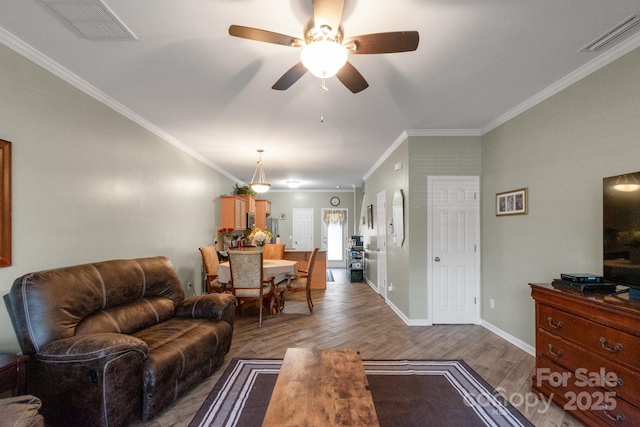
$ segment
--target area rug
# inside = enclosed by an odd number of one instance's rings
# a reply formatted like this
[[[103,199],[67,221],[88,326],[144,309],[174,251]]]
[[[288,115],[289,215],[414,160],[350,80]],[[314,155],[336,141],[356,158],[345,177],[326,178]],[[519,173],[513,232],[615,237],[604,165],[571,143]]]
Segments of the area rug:
[[[533,426],[530,422],[496,392],[462,360],[433,360],[429,361],[403,360],[370,360],[363,362],[379,421],[381,427],[442,426],[500,426]],[[283,360],[239,359],[234,358],[217,383],[188,427],[260,427]]]

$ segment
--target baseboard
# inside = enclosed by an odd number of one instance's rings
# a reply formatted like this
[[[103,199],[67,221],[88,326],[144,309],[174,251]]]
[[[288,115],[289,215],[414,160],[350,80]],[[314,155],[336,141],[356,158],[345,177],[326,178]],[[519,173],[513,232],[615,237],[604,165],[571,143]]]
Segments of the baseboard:
[[[535,357],[536,352],[534,347],[519,339],[509,334],[486,321],[482,320],[481,325],[485,328],[499,336],[517,347]]]
[[[488,322],[481,320],[479,324],[481,326],[509,342],[517,347],[535,357],[535,348],[523,341],[507,333]],[[399,309],[395,306],[391,300],[385,299],[387,304],[406,325],[411,326],[432,326],[432,323],[430,319],[410,319]],[[378,294],[378,288],[369,280],[365,278],[367,284]]]

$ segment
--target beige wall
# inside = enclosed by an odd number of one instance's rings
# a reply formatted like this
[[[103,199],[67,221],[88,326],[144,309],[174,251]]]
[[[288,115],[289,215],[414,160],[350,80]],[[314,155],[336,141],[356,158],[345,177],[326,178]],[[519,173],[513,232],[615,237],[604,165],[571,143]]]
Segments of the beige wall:
[[[402,189],[404,196],[404,205],[405,239],[402,247],[395,246],[387,229],[387,283],[393,283],[393,291],[387,294],[387,298],[394,307],[401,312],[408,322],[418,324],[426,322],[429,316],[427,272],[428,261],[427,256],[427,180],[429,176],[479,176],[481,169],[481,154],[480,137],[417,137],[413,136],[408,138],[367,178],[363,205],[373,204],[375,214],[377,202],[377,193],[386,190],[386,215],[389,223],[392,216],[392,198],[395,190]],[[369,242],[367,253],[369,269],[367,273],[368,280],[377,288],[377,246],[376,229],[367,231],[366,226],[361,230],[366,237],[364,242]],[[403,168],[396,172],[393,165],[402,161]]]
[[[184,283],[191,282],[199,293],[201,286],[201,259],[197,247],[212,243],[215,225],[219,222],[219,195],[233,187],[233,182],[36,65],[0,44],[0,139],[11,140],[13,155],[13,266],[0,268],[0,294],[6,294],[14,280],[22,274],[48,268],[109,259],[165,255],[171,259]],[[17,352],[19,348],[4,304],[0,304],[0,353]]]
[[[349,222],[349,236],[353,231],[354,203],[354,191],[349,191],[337,190],[335,191],[297,191],[293,192],[283,191],[272,191],[260,196],[262,198],[270,200],[272,204],[272,218],[279,218],[281,214],[286,214],[286,220],[279,220],[279,229],[281,237],[281,243],[285,243],[288,248],[293,247],[290,237],[293,232],[292,224],[293,222],[293,216],[292,212],[293,208],[309,208],[313,209],[314,215],[314,247],[321,247],[322,209],[332,209],[330,202],[331,197],[336,196],[340,199],[340,204],[336,208],[343,209],[347,209]]]
[[[534,305],[530,295],[528,282],[549,282],[564,272],[602,273],[602,178],[640,170],[640,48],[625,56],[548,99],[482,137],[482,316],[485,321],[530,344],[534,344]],[[529,188],[529,214],[525,216],[495,217],[494,194],[523,187]],[[489,299],[495,299],[495,309],[489,309]]]

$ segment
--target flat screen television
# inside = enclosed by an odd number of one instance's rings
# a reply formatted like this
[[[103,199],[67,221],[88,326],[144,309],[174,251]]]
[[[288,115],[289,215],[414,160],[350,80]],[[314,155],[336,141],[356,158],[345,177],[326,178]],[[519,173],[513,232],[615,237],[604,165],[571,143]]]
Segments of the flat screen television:
[[[603,275],[605,281],[628,286],[632,289],[631,296],[638,298],[636,290],[640,290],[640,172],[626,174],[603,178]]]

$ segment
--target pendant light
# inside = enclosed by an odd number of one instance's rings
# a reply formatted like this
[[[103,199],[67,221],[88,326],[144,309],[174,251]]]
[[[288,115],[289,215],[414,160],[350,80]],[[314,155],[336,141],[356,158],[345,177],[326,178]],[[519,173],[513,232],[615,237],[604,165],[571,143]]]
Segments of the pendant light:
[[[262,149],[258,149],[259,157],[257,164],[257,166],[250,184],[250,187],[257,193],[263,193],[268,191],[271,185],[267,183],[263,167],[263,163],[260,155],[265,151]],[[256,182],[256,175],[258,179]]]

